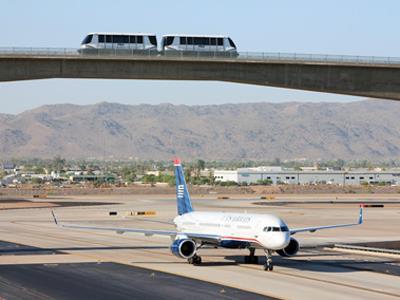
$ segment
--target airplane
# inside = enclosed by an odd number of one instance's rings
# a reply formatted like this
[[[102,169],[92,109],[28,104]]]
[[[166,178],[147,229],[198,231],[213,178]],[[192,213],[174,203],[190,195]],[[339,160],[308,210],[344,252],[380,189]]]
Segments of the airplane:
[[[360,205],[358,222],[352,223],[313,227],[296,228],[290,229],[280,217],[268,214],[257,214],[222,212],[201,212],[193,209],[181,162],[178,158],[174,160],[176,183],[177,215],[173,221],[177,230],[152,230],[128,228],[100,227],[71,224],[63,224],[59,223],[53,210],[52,214],[55,224],[62,227],[75,229],[113,231],[121,234],[126,232],[141,233],[147,236],[158,235],[170,236],[173,241],[169,249],[175,256],[187,260],[190,264],[197,265],[201,264],[202,260],[197,251],[204,246],[213,246],[217,248],[248,249],[250,254],[245,257],[245,263],[258,264],[258,258],[255,254],[255,249],[264,249],[266,259],[264,270],[273,271],[272,255],[273,251],[284,257],[295,256],[300,248],[299,242],[291,236],[297,233],[304,232],[315,232],[319,230],[359,225],[363,223],[363,205]]]

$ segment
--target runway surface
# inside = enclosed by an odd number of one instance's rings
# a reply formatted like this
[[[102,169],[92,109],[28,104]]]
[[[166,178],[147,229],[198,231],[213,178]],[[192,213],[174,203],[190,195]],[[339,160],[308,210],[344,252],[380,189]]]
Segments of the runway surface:
[[[84,263],[82,264],[49,264],[27,265],[6,265],[0,266],[0,297],[7,299],[74,299],[78,300],[97,299],[204,299],[273,299],[267,297],[219,285],[206,282],[130,266],[112,263]]]
[[[138,267],[232,287],[271,297],[289,299],[400,299],[400,259],[396,256],[373,256],[359,253],[335,251],[322,247],[334,243],[354,243],[388,241],[398,240],[400,224],[400,204],[386,204],[384,208],[366,209],[365,224],[358,227],[299,234],[295,236],[303,247],[298,256],[287,259],[274,255],[275,268],[273,272],[264,272],[262,266],[263,256],[258,265],[243,264],[243,256],[249,254],[246,250],[200,249],[199,253],[205,262],[200,266],[194,266],[170,254],[168,247],[171,242],[169,238],[161,237],[146,237],[142,235],[130,234],[119,235],[111,232],[68,230],[57,227],[52,221],[49,209],[24,209],[0,211],[0,240],[38,248],[37,255],[31,252],[23,255],[0,255],[0,266],[21,265],[25,268],[35,270],[32,265],[36,264],[42,268],[44,264],[71,265],[90,263],[105,265],[109,263],[131,267]],[[56,213],[61,222],[109,226],[161,229],[172,229],[171,221],[176,213],[175,200],[170,196],[134,196],[74,197],[70,201],[89,201],[119,202],[121,205],[71,207],[57,208]],[[262,213],[274,213],[285,219],[289,226],[296,227],[342,223],[356,220],[358,216],[358,206],[328,204],[332,200],[325,196],[327,204],[278,206],[254,206],[255,198],[243,200],[238,199],[220,200],[204,197],[194,197],[194,209]],[[127,216],[126,212],[134,210],[157,210],[156,217],[135,217]],[[118,211],[118,216],[109,216],[109,211]],[[69,272],[60,268],[60,274]],[[257,255],[261,256],[263,251],[257,251]],[[380,197],[373,195],[375,201]],[[292,199],[276,199],[279,201]],[[384,195],[381,200],[387,200]]]

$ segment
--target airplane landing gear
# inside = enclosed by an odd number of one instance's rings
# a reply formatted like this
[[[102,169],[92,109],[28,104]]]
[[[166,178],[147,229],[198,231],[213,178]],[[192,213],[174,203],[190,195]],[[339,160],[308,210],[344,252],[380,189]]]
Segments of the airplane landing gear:
[[[245,256],[244,259],[246,264],[258,264],[258,258],[259,257],[255,256],[255,248],[249,248],[250,254],[249,256]]]
[[[195,254],[194,256],[188,259],[188,263],[191,264],[196,265],[200,265],[202,261],[201,257]]]
[[[272,251],[267,249],[265,250],[266,258],[266,263],[264,265],[264,270],[267,271],[273,271],[272,255]]]

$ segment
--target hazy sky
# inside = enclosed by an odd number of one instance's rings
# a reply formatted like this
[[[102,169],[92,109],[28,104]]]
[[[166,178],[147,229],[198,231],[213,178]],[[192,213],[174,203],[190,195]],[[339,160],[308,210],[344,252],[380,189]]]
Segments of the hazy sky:
[[[232,37],[241,51],[289,52],[389,56],[400,56],[399,19],[400,1],[383,0],[379,1],[357,0],[314,1],[310,0],[297,1],[281,0],[277,1],[189,0],[176,1],[154,0],[148,1],[98,0],[94,1],[70,0],[2,0],[0,14],[0,47],[78,47],[86,33],[94,31],[129,32],[155,32],[158,36],[169,33],[226,34]],[[0,83],[0,113],[15,113],[45,104],[65,103],[88,104],[103,101],[137,104],[142,103],[217,104],[229,102],[284,101],[348,101],[360,99],[354,97],[216,82],[173,81],[52,79],[20,82]]]

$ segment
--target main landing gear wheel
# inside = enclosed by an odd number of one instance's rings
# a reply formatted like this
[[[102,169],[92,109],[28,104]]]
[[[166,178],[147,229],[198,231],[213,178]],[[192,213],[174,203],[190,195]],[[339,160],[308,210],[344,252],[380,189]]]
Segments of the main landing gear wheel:
[[[246,264],[258,264],[258,258],[259,257],[255,256],[255,248],[249,248],[250,254],[249,256],[244,256],[245,265]]]
[[[189,264],[198,265],[200,265],[202,261],[202,260],[200,256],[194,255],[194,256],[188,259]]]
[[[266,263],[264,265],[264,270],[267,271],[273,271],[272,255],[272,251],[270,250],[265,250],[266,258]]]

